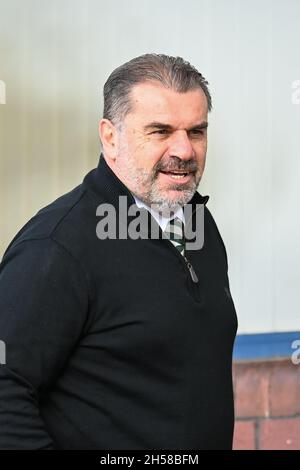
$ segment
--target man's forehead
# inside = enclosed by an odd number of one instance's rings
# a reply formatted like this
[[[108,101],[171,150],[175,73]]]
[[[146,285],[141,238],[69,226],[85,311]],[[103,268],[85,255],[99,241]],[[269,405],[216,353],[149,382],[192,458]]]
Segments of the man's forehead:
[[[157,83],[149,82],[141,83],[133,87],[131,93],[132,113],[139,115],[147,115],[148,118],[152,119],[160,119],[182,115],[187,117],[189,116],[193,119],[204,119],[207,115],[207,100],[205,95],[201,88],[196,89],[181,93]]]

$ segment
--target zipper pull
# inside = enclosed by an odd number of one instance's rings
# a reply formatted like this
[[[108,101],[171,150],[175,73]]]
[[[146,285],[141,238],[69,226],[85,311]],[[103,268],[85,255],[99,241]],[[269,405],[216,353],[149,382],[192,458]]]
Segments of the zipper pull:
[[[195,272],[193,267],[189,261],[188,261],[186,257],[184,257],[185,260],[187,264],[192,280],[194,283],[198,283],[199,281],[199,280]]]

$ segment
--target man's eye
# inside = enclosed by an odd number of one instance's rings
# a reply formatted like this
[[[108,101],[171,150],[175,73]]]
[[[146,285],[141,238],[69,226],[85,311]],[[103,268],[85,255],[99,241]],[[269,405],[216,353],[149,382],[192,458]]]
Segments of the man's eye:
[[[157,130],[153,132],[155,134],[166,135],[170,132],[168,130],[164,129],[161,129]]]
[[[191,135],[198,136],[203,135],[204,133],[203,129],[196,129],[192,131],[191,130]]]

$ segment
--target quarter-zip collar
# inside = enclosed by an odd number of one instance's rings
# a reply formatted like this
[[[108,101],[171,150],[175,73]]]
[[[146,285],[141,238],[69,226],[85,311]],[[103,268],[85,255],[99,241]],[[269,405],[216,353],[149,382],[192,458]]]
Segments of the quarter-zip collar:
[[[125,196],[125,207],[128,213],[130,206],[135,206],[136,212],[134,213],[144,212],[147,221],[146,225],[142,225],[139,229],[141,236],[145,238],[151,238],[154,225],[155,227],[155,233],[158,234],[158,238],[162,239],[166,238],[158,223],[148,210],[142,207],[138,208],[133,195],[130,191],[121,181],[110,168],[101,153],[97,168],[88,173],[84,179],[83,185],[87,190],[92,192],[99,204],[108,203],[112,203],[118,215],[119,208],[120,196]],[[192,210],[185,222],[185,233],[190,228],[195,229],[196,212],[204,205],[208,202],[209,196],[203,196],[196,192],[189,203],[192,205]],[[186,256],[182,256],[173,246],[168,240],[164,240],[170,243],[170,247],[179,258],[189,272],[190,277],[193,283],[198,283],[198,277],[190,261]],[[137,216],[133,215],[126,217],[127,225]]]

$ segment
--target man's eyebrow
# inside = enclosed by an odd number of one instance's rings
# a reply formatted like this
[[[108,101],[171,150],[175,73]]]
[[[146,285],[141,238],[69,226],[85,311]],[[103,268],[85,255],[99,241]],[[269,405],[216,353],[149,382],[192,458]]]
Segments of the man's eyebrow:
[[[175,128],[169,124],[158,122],[154,121],[144,126],[144,131],[148,131],[152,129],[167,130],[171,130],[169,131],[175,130]],[[195,125],[188,129],[187,128],[188,133],[190,131],[204,129],[208,127],[208,122],[204,121],[200,123]]]

